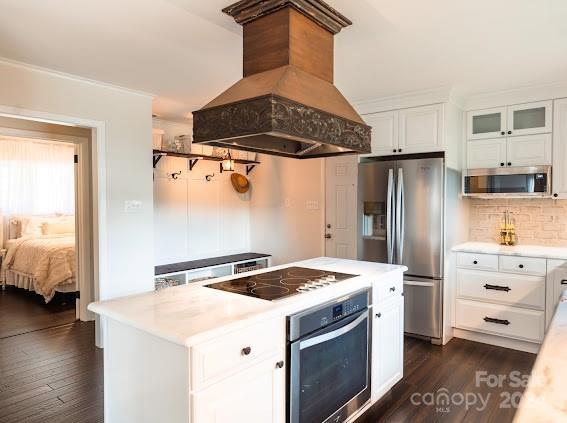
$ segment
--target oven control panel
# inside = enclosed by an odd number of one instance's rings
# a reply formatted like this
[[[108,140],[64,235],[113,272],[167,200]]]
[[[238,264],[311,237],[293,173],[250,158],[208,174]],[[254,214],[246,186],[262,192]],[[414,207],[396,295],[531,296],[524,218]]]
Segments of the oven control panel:
[[[293,340],[320,328],[341,320],[351,315],[362,311],[368,307],[369,301],[369,290],[364,290],[342,300],[327,304],[289,317],[289,339]]]

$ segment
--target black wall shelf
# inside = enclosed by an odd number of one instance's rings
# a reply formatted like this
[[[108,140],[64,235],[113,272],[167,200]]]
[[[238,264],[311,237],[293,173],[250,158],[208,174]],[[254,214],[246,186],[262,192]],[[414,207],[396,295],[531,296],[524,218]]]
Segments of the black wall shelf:
[[[170,152],[158,150],[153,150],[153,167],[154,169],[161,159],[163,157],[167,156],[172,157],[176,157],[185,158],[189,160],[189,170],[192,170],[199,160],[222,162],[223,158],[208,155],[188,153],[182,153]],[[261,163],[257,161],[238,159],[234,159],[235,164],[242,164],[246,165],[246,175],[248,175],[256,165]]]

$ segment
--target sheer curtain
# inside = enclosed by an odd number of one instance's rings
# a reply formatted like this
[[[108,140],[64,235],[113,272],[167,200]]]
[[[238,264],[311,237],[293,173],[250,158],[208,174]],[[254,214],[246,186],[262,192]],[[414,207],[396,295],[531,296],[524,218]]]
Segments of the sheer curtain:
[[[74,180],[74,146],[69,144],[0,137],[0,209],[4,215],[17,214],[23,214],[44,215],[58,213],[73,214],[75,205]]]

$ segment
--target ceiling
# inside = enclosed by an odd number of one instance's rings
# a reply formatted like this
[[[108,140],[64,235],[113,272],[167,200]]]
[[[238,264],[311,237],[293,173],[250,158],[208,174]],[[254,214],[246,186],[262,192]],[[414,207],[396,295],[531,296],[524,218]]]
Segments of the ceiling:
[[[485,92],[567,80],[567,2],[563,0],[327,0],[354,22],[336,37],[335,70],[336,85],[350,101],[372,100],[379,97],[450,85],[462,96]],[[35,65],[154,94],[154,112],[167,119],[182,119],[217,95],[241,77],[241,27],[219,10],[232,0],[0,0],[0,56]]]

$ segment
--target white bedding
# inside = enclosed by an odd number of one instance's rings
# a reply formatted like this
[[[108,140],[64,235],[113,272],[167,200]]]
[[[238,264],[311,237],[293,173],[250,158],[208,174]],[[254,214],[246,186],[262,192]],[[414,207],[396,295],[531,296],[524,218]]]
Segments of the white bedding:
[[[7,252],[3,262],[2,272],[8,284],[32,290],[43,296],[47,303],[52,299],[56,291],[71,292],[75,290],[76,271],[75,238],[74,234],[58,234],[54,235],[27,236],[7,241],[6,246]]]

